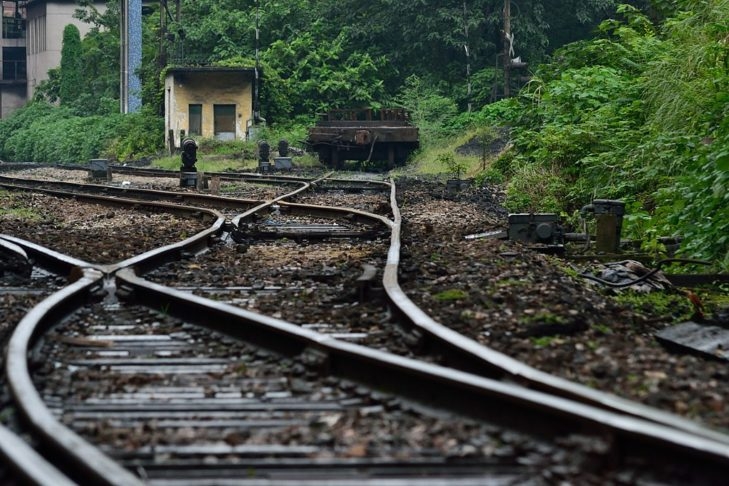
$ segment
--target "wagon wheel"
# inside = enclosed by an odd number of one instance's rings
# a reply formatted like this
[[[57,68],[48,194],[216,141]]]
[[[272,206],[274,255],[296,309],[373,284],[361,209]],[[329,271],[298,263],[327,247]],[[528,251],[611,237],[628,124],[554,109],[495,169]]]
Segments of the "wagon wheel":
[[[317,148],[319,162],[323,165],[329,167],[331,162],[330,149],[329,147],[323,146],[325,147],[321,147]]]
[[[332,146],[331,151],[331,168],[337,169],[337,170],[341,169],[341,161],[339,157],[340,156],[338,148]]]
[[[408,147],[397,147],[396,152],[395,158],[395,162],[397,166],[404,166],[406,163],[411,151]]]

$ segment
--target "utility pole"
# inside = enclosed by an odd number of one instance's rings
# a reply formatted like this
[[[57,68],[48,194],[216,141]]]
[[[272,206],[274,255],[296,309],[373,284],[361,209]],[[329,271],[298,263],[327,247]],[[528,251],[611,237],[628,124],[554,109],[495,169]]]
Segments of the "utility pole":
[[[504,74],[504,97],[506,98],[510,97],[510,76],[511,54],[513,47],[513,35],[511,32],[511,25],[510,21],[511,13],[511,0],[504,0],[503,18],[504,26],[503,30],[504,36],[503,56]]]
[[[464,47],[466,58],[466,70],[467,92],[467,105],[469,114],[472,110],[472,106],[471,95],[472,94],[471,77],[470,55],[469,48],[469,38],[468,17],[467,4],[466,0],[464,0],[463,3],[464,29],[464,37],[465,35]]]
[[[255,0],[255,60],[253,86],[252,112],[251,117],[247,122],[247,135],[248,140],[256,140],[258,133],[259,126],[265,126],[266,120],[261,116],[260,93],[260,4],[260,0]]]
[[[259,0],[256,0],[256,12],[255,35],[255,60],[254,77],[253,110],[253,123],[258,124],[261,119],[260,109],[259,88],[260,52],[259,54],[260,44],[260,33],[259,29],[260,23],[260,13]]]
[[[160,69],[166,68],[168,61],[168,52],[167,47],[172,41],[169,36],[169,31],[168,26],[169,22],[175,21],[179,24],[181,17],[181,9],[180,0],[172,0],[175,4],[175,15],[173,16],[170,10],[169,4],[170,0],[160,0],[160,35],[159,58],[159,65]]]
[[[142,53],[142,0],[122,0],[121,11],[121,54],[120,105],[121,113],[128,113],[138,112],[141,108],[141,83],[138,72],[141,67]]]
[[[166,46],[168,30],[167,26],[169,13],[167,2],[167,0],[160,0],[160,19],[159,23],[160,33],[159,46],[158,65],[161,70],[167,65],[167,51]]]

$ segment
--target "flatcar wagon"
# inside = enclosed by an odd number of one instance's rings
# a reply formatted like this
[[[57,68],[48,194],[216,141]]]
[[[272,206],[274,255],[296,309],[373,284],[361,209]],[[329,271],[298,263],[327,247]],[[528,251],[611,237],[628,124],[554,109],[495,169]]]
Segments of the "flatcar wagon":
[[[411,153],[419,147],[419,137],[418,128],[411,123],[408,113],[402,108],[374,110],[370,108],[355,110],[333,110],[325,114],[309,131],[306,144],[309,151],[317,152],[321,163],[332,168],[341,168],[345,160],[369,161],[386,161],[389,168],[404,165]]]

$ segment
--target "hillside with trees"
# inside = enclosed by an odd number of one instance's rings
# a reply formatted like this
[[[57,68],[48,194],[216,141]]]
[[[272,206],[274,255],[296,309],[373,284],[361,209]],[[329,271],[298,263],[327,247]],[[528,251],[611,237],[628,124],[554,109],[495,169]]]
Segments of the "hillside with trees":
[[[161,33],[158,10],[144,16],[143,111],[128,115],[119,115],[119,2],[112,0],[102,15],[84,1],[78,15],[95,27],[82,41],[71,31],[64,34],[64,48],[76,53],[64,61],[37,90],[36,100],[0,124],[0,160],[78,162],[101,156],[123,160],[157,155],[163,148],[163,95],[160,82],[168,65],[254,66],[257,52],[263,77],[261,108],[270,128],[294,133],[311,124],[317,113],[334,108],[400,105],[410,110],[421,131],[424,152],[441,149],[455,136],[477,137],[495,131],[509,134],[509,147],[496,160],[470,167],[469,175],[507,185],[507,207],[513,211],[557,211],[568,217],[594,197],[627,200],[629,232],[644,241],[645,249],[661,252],[658,236],[683,235],[686,255],[709,259],[719,268],[729,269],[729,0],[642,0],[619,4],[611,0],[524,0],[511,3],[511,40],[503,39],[505,0],[374,0],[370,2],[347,0],[247,0],[182,0],[180,20],[170,20]],[[504,51],[528,64],[507,91],[504,81]]]

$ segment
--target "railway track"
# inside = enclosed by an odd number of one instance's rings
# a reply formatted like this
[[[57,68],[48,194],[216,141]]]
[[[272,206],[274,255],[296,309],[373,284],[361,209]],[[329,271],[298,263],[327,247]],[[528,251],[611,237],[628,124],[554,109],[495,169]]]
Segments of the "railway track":
[[[665,480],[673,478],[715,480],[728,460],[725,437],[692,423],[540,374],[444,328],[412,303],[397,285],[400,216],[393,185],[322,180],[297,181],[293,203],[280,196],[235,207],[232,198],[206,198],[225,211],[171,203],[158,206],[145,196],[97,196],[92,188],[43,188],[44,194],[125,206],[148,212],[165,210],[185,219],[170,223],[173,228],[187,227],[195,220],[210,225],[174,243],[165,240],[132,256],[121,252],[115,261],[87,262],[6,234],[2,240],[19,248],[37,267],[72,277],[72,283],[48,297],[25,316],[10,339],[5,370],[20,414],[30,424],[40,448],[69,455],[60,468],[75,481],[175,483],[234,481],[245,471],[251,481],[307,478],[313,485],[322,480],[368,482],[399,479],[426,484],[477,484],[487,478],[510,482],[539,477],[546,481],[579,477]],[[348,293],[349,301],[334,302],[376,319],[365,328],[386,324],[385,314],[393,312],[402,342],[431,357],[429,362],[379,351],[383,342],[363,340],[360,330],[335,326],[359,321],[350,314],[334,312],[312,323],[307,308],[274,311],[276,298],[284,304],[321,291],[325,295]],[[220,277],[214,286],[193,278],[185,289],[183,278],[190,268],[212,264],[245,276],[245,267],[283,249],[281,260],[317,249],[322,255],[336,253],[337,240],[351,253],[344,261],[332,259],[333,276],[294,268],[297,278],[274,282],[231,282],[226,272],[215,273],[208,265],[200,273]],[[365,191],[374,197],[360,208],[324,206],[336,192]],[[251,252],[254,257],[224,264],[218,250],[239,256]],[[383,290],[372,289],[372,271],[361,272],[361,263],[372,265]],[[5,179],[0,183],[16,191],[41,189]],[[251,312],[250,300],[267,295],[268,304]],[[317,304],[337,311],[332,300]],[[374,240],[367,254],[361,240]],[[675,458],[674,466],[665,467],[665,457]],[[34,480],[20,463],[16,470]],[[11,450],[4,450],[8,463],[13,463]],[[327,326],[333,331],[328,335],[316,331]],[[380,330],[390,341],[399,338]],[[369,274],[362,287],[356,281]]]

